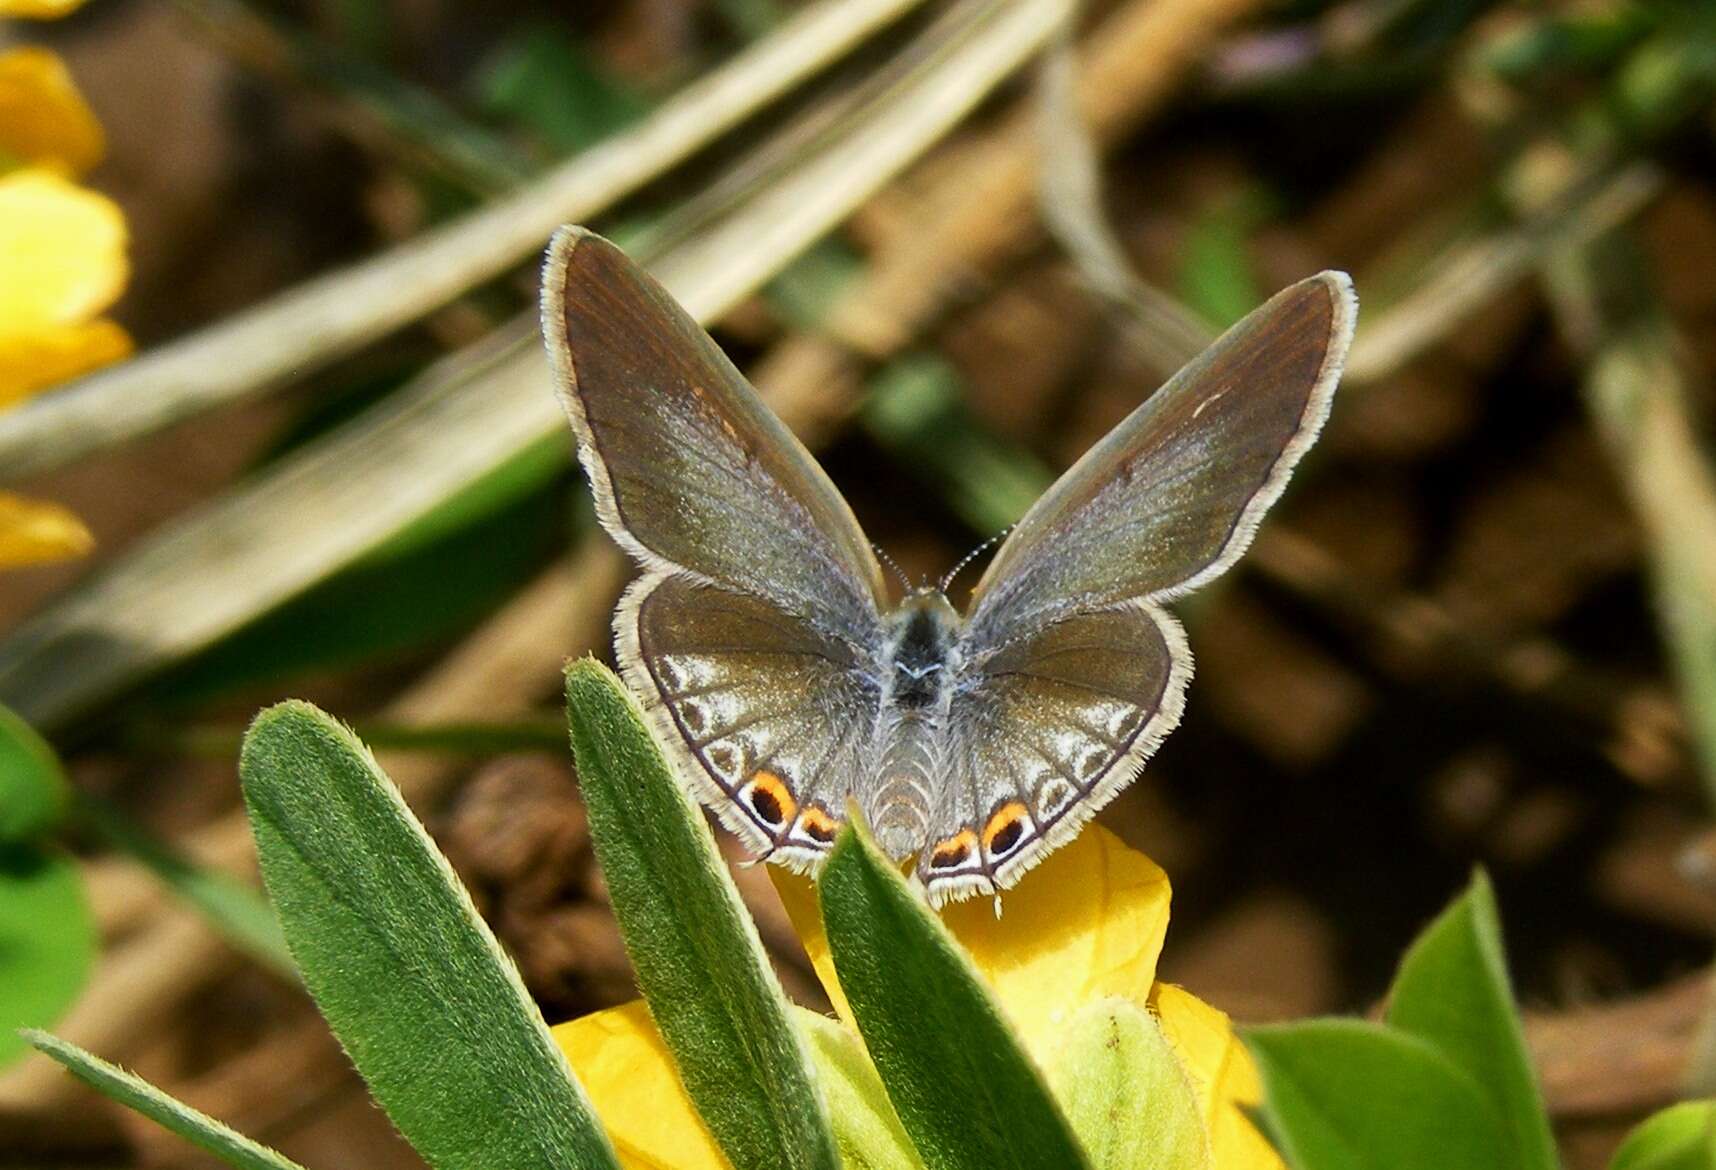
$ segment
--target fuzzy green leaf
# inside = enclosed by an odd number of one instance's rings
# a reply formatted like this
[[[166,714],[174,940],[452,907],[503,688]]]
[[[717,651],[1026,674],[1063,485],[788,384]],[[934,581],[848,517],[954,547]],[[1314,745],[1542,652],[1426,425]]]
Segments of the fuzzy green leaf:
[[[840,1161],[805,1046],[789,1020],[787,1002],[704,820],[672,773],[619,679],[588,658],[572,665],[565,678],[571,736],[597,857],[637,980],[678,1069],[682,1083],[715,1141],[738,1170],[789,1168],[837,1170]]]
[[[1609,1170],[1716,1170],[1716,1101],[1682,1102],[1662,1110],[1648,1118],[1631,1131],[1610,1163]]]
[[[973,967],[945,928],[872,841],[866,830],[850,827],[840,836],[823,868],[819,886],[821,908],[839,981],[901,1122],[930,1170],[1023,1170],[1046,1167],[1072,1169],[1088,1165],[1067,1120]]]
[[[420,1154],[438,1170],[610,1170],[618,1164],[587,1102],[518,976],[442,856],[364,747],[342,725],[308,704],[292,702],[272,707],[257,718],[245,740],[240,771],[267,888],[304,981],[381,1106]]]
[[[807,1039],[825,1097],[844,1170],[923,1170],[923,1166],[890,1103],[884,1087],[861,1042],[840,1022],[796,1006],[794,1011],[800,1030]]]
[[[179,1101],[135,1075],[80,1048],[42,1031],[26,1030],[24,1039],[101,1093],[152,1120],[239,1170],[302,1170],[296,1163],[271,1149],[242,1136],[215,1119]]]
[[[1087,1153],[1093,1170],[1211,1170],[1211,1153],[1203,1114],[1185,1070],[1150,1012],[1129,1001],[1114,998],[1086,1005],[1068,1024],[1048,1069],[1050,1085]]]
[[[27,841],[51,829],[64,817],[69,801],[69,789],[55,752],[22,718],[4,705],[0,705],[0,843]]]
[[[1525,1044],[1508,977],[1494,894],[1486,878],[1479,872],[1468,890],[1421,933],[1404,959],[1391,992],[1386,1018],[1390,1026],[1428,1042],[1474,1080],[1499,1112],[1513,1153],[1501,1165],[1526,1170],[1555,1170],[1559,1163],[1547,1115]]]
[[[1266,1129],[1294,1170],[1500,1170],[1507,1165],[1508,1145],[1499,1114],[1474,1080],[1428,1042],[1365,1021],[1329,1019],[1247,1030],[1243,1036],[1257,1063],[1267,1100],[1262,1114]]]
[[[59,852],[16,845],[0,845],[0,1067],[10,1063],[29,1050],[16,1031],[21,1027],[51,1025],[80,995],[96,957],[97,931],[77,863]]]

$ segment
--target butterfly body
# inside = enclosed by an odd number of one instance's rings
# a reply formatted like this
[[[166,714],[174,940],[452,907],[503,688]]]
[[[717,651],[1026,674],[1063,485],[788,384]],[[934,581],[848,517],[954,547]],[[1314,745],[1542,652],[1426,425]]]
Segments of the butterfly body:
[[[1327,415],[1356,309],[1346,277],[1326,272],[1279,293],[1151,396],[1046,492],[1000,547],[961,615],[939,589],[924,587],[893,601],[866,538],[827,476],[707,336],[657,284],[602,238],[571,227],[556,235],[544,279],[544,333],[602,523],[643,568],[616,612],[617,658],[692,791],[756,852],[801,871],[816,868],[854,804],[890,856],[910,859],[935,903],[1006,888],[1124,787],[1179,719],[1192,662],[1181,628],[1161,604],[1224,572],[1238,557]]]
[[[876,776],[862,810],[883,849],[896,859],[920,852],[927,840],[943,753],[940,740],[947,723],[959,669],[960,617],[944,595],[934,590],[915,590],[886,619],[887,636],[881,665],[883,684],[878,703]]]

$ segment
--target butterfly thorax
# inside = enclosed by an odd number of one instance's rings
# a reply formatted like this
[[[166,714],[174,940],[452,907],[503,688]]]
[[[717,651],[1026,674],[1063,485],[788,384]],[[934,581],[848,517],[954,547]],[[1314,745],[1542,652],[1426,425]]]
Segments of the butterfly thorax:
[[[886,619],[877,743],[880,747],[876,785],[864,811],[881,845],[891,856],[902,857],[923,848],[938,786],[940,741],[957,669],[956,659],[961,619],[945,596],[934,589],[919,589],[908,595]]]

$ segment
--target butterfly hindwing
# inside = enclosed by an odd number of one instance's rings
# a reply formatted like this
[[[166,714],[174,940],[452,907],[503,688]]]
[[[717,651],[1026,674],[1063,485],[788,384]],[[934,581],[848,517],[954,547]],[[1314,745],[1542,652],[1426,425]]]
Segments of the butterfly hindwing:
[[[1005,888],[1045,853],[1068,839],[1118,792],[1179,719],[1191,664],[1182,632],[1171,615],[1145,602],[1070,616],[964,663],[945,738],[946,784],[918,869],[934,902]]]
[[[643,697],[661,735],[699,795],[754,850],[799,869],[810,867],[831,846],[845,811],[845,797],[852,778],[863,774],[878,700],[873,678],[852,648],[783,613],[767,600],[682,578],[649,576],[634,585],[620,611],[620,658],[632,687]]]

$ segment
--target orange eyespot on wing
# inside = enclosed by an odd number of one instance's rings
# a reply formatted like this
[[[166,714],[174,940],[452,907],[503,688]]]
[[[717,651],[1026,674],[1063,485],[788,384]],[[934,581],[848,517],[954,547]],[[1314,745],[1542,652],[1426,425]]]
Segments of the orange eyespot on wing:
[[[982,833],[983,844],[986,852],[993,859],[1004,857],[1019,845],[1030,827],[1026,806],[1017,800],[1004,804],[991,815]]]
[[[839,823],[823,809],[813,805],[806,805],[800,813],[798,827],[805,837],[821,844],[832,844],[839,830]]]
[[[762,824],[778,830],[791,823],[797,811],[797,803],[786,781],[779,774],[759,769],[740,791],[739,798]]]
[[[941,870],[958,868],[968,863],[975,853],[978,842],[977,835],[971,828],[965,828],[953,836],[936,844],[931,851],[929,865],[932,870]]]

